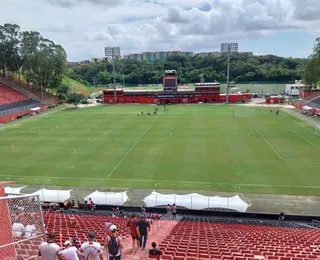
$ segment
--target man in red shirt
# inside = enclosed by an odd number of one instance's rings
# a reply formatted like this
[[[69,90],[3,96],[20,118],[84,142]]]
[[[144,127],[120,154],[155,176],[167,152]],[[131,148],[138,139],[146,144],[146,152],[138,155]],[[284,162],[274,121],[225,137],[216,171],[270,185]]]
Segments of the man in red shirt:
[[[135,215],[133,214],[132,214],[130,219],[127,224],[127,227],[129,227],[132,238],[132,250],[136,249],[135,248],[135,242],[137,245],[137,250],[139,247],[139,242],[140,236],[138,224],[138,220],[137,220]]]

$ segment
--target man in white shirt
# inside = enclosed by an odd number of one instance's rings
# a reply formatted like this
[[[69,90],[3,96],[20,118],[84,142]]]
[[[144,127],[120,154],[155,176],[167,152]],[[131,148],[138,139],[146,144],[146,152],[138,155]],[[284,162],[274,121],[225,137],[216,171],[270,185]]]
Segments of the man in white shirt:
[[[25,228],[25,238],[29,238],[34,236],[36,235],[35,233],[36,229],[35,225],[27,225]]]
[[[58,259],[59,260],[63,260],[63,258],[61,252],[61,248],[55,243],[55,239],[56,235],[55,232],[51,232],[49,235],[48,241],[46,242],[41,243],[38,254],[39,257],[43,257],[40,259],[47,260],[54,260]]]
[[[64,244],[65,248],[62,252],[62,256],[63,256],[65,260],[79,260],[78,255],[78,250],[75,246],[71,246],[71,242],[66,240]]]
[[[102,247],[100,243],[94,241],[95,235],[95,233],[93,232],[89,232],[88,235],[88,242],[83,243],[81,246],[80,250],[80,254],[84,256],[86,260],[103,260],[103,251]]]
[[[25,228],[23,224],[19,223],[18,219],[17,222],[13,223],[12,229],[12,233],[13,237],[18,237],[22,236],[22,235],[25,230]]]

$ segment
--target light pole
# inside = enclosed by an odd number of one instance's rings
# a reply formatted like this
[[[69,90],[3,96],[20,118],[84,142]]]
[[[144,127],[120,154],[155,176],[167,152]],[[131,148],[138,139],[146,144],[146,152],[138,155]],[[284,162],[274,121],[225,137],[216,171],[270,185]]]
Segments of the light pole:
[[[112,57],[113,74],[113,80],[114,96],[114,104],[117,104],[117,96],[116,87],[115,74],[115,70],[114,57]]]
[[[226,104],[228,104],[229,98],[229,92],[230,76],[230,60],[231,56],[230,43],[228,43],[227,46],[227,55],[228,59],[227,66],[227,81],[226,96]]]

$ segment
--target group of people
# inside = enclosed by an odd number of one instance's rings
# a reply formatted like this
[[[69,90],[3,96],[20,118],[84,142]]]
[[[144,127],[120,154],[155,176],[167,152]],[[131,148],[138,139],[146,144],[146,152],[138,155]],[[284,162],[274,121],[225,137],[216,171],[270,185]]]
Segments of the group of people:
[[[104,227],[107,231],[104,247],[99,243],[95,241],[95,232],[88,232],[88,241],[84,243],[78,248],[76,246],[76,239],[65,241],[63,251],[55,242],[56,232],[50,232],[47,242],[43,242],[40,246],[38,255],[45,260],[103,260],[103,252],[105,247],[109,260],[121,260],[121,253],[124,247],[122,239],[120,235],[118,235],[116,226],[110,222],[106,222]],[[141,213],[138,217],[134,214],[131,215],[127,223],[127,227],[129,227],[132,239],[132,252],[139,249],[146,250],[147,241],[150,230],[150,223],[146,218],[145,214]],[[149,255],[160,257],[161,253],[156,243],[152,241],[152,246],[149,251]]]
[[[172,219],[176,219],[177,212],[177,208],[175,204],[172,205],[172,207],[169,203],[166,208],[167,213],[167,217],[170,218],[172,217]]]
[[[34,224],[31,224],[31,223],[25,226],[21,223],[23,222],[18,219],[13,223],[12,228],[12,236],[17,238],[20,237],[29,238],[35,236],[36,236],[36,228]]]

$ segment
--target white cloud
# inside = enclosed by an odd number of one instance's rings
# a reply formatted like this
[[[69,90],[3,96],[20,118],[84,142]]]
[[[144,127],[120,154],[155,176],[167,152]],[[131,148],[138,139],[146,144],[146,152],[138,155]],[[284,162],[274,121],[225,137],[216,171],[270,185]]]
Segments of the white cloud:
[[[217,50],[222,41],[253,39],[277,32],[300,31],[317,32],[320,24],[320,9],[319,0],[181,0],[50,0],[32,1],[18,0],[2,0],[2,5],[6,7],[6,11],[0,17],[0,24],[9,22],[19,24],[23,30],[38,30],[46,37],[63,45],[66,49],[70,60],[78,60],[95,56],[102,57],[104,52],[103,47],[109,45],[117,45],[121,47],[123,53],[163,49],[179,49],[195,51],[208,49]],[[201,10],[205,6],[205,11]]]

